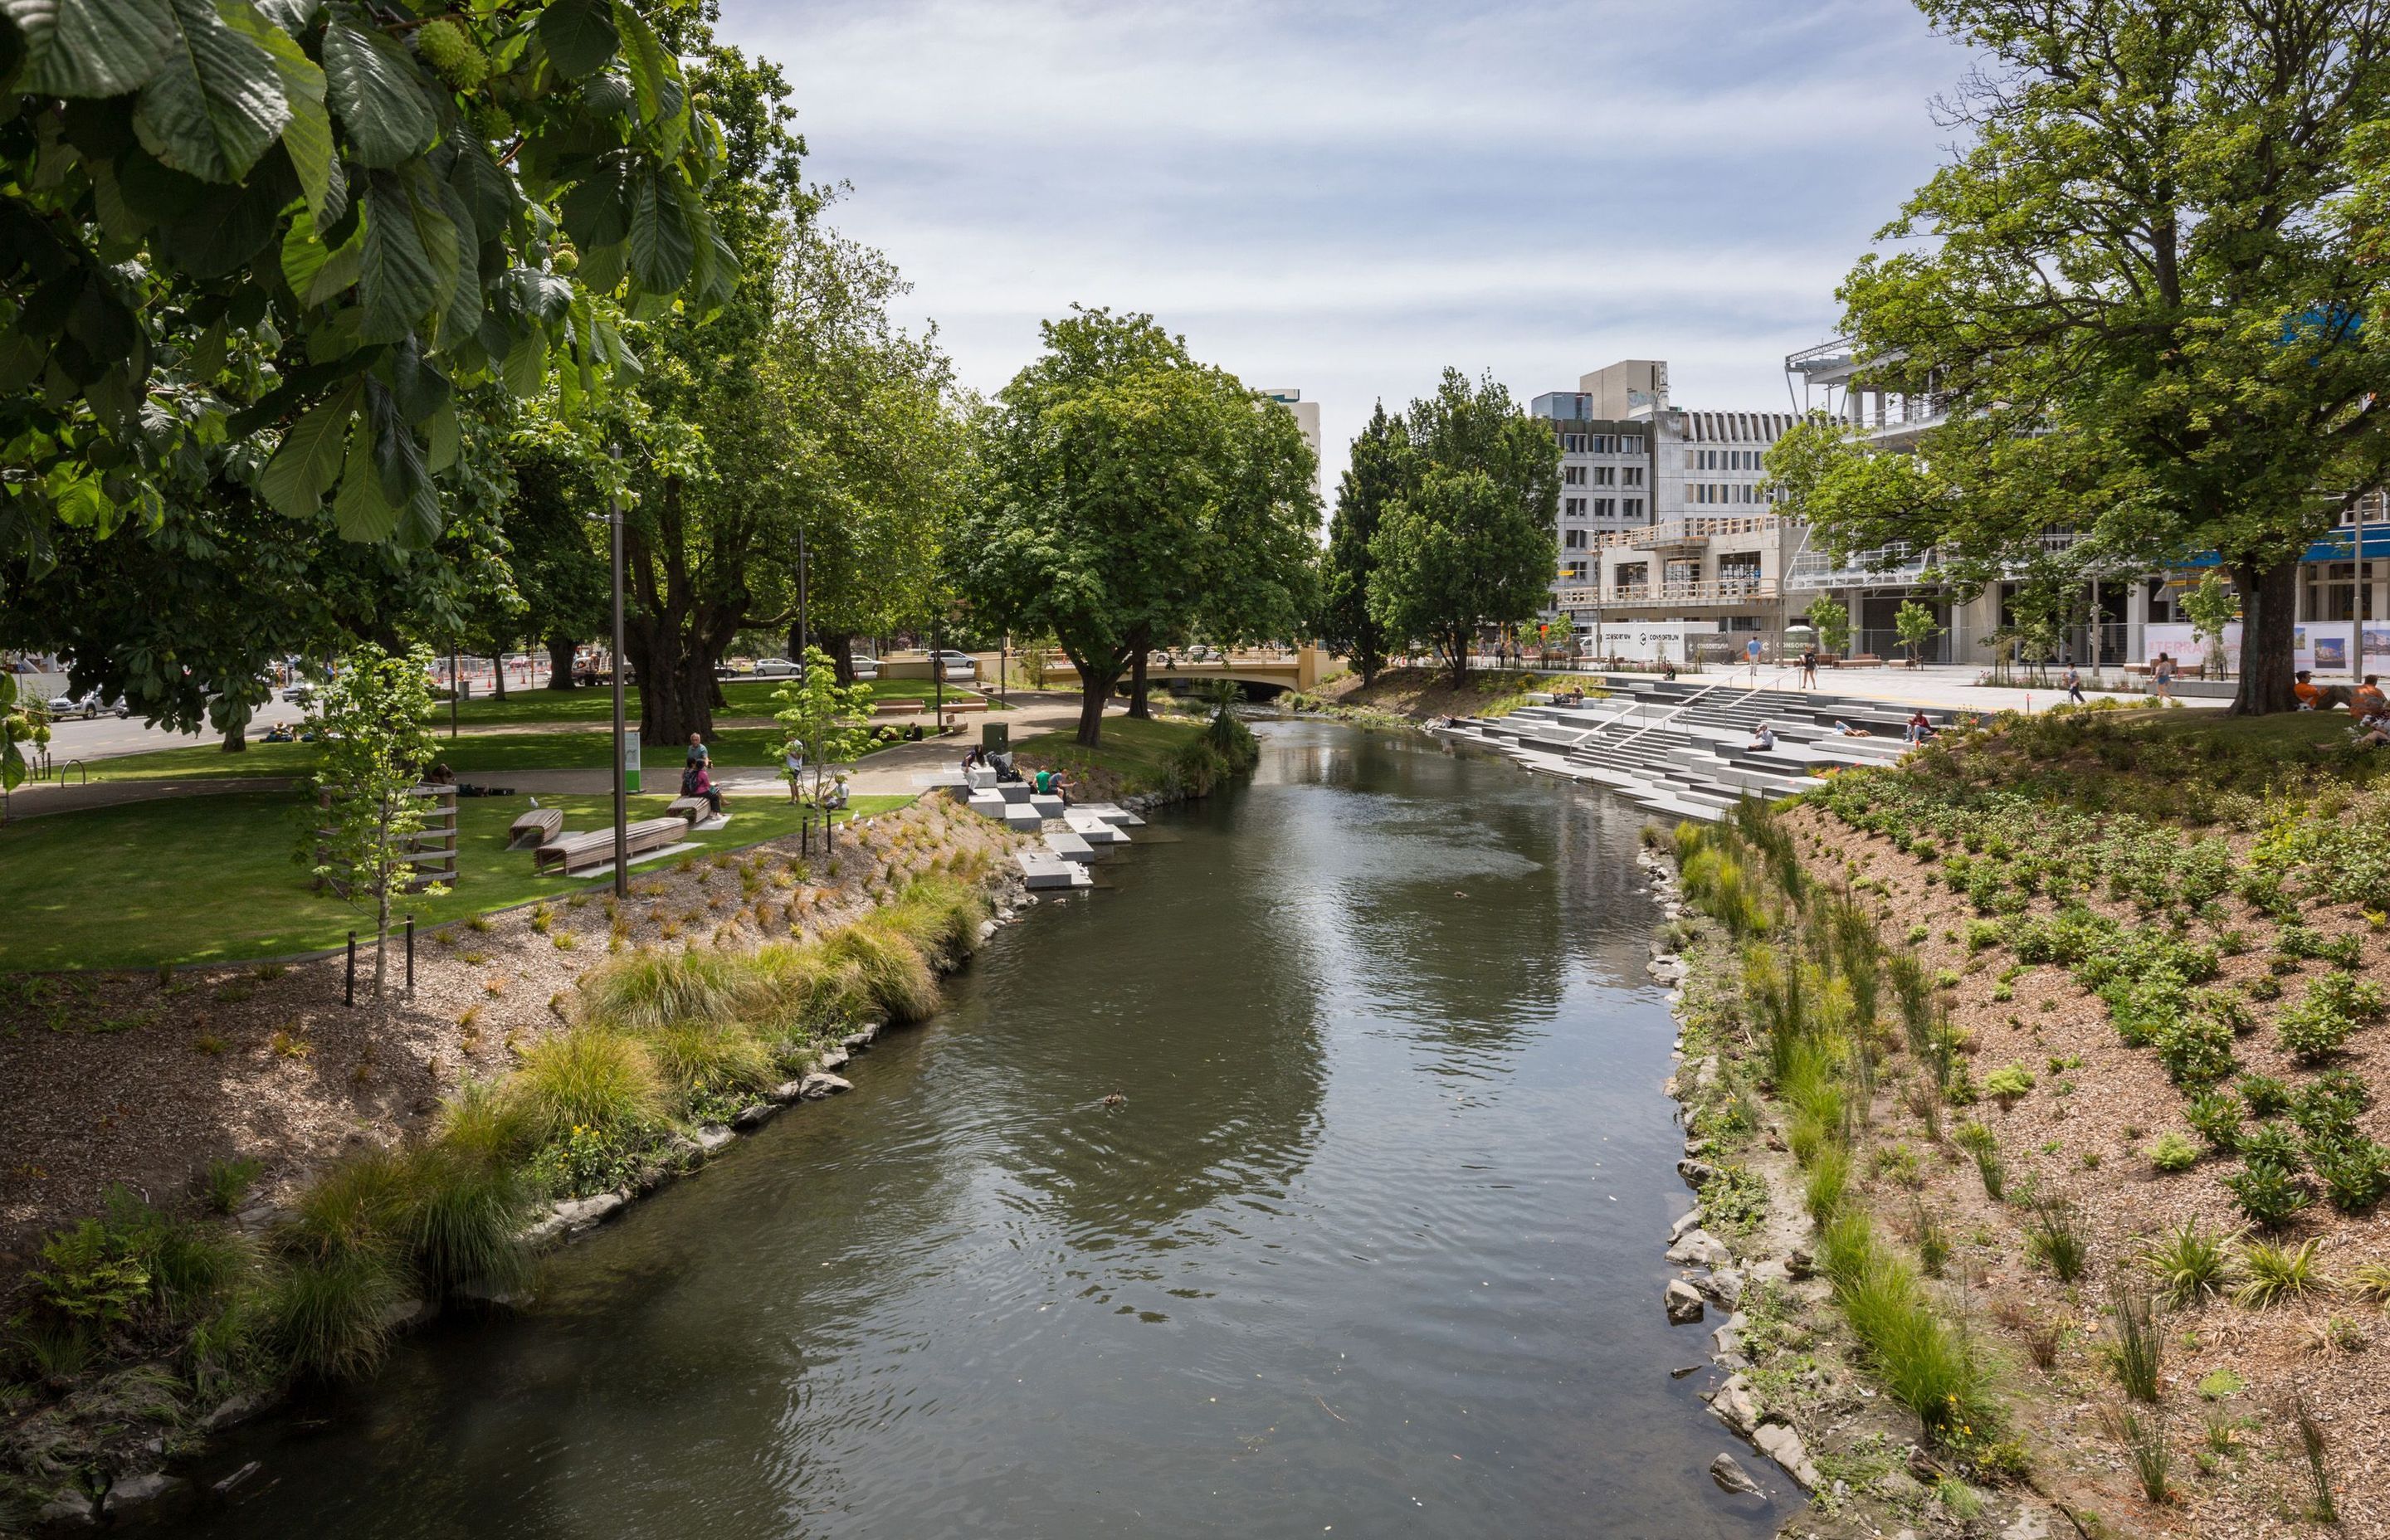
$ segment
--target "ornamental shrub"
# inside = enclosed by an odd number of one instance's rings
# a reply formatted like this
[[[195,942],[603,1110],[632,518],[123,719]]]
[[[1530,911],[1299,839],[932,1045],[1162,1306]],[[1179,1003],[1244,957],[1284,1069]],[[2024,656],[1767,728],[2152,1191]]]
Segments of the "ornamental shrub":
[[[2265,1228],[2276,1228],[2287,1223],[2308,1206],[2313,1199],[2295,1173],[2271,1159],[2250,1160],[2242,1169],[2224,1178],[2225,1185],[2233,1194],[2242,1213],[2254,1223]]]
[[[2171,1174],[2188,1170],[2197,1161],[2198,1149],[2178,1132],[2168,1131],[2157,1139],[2151,1149],[2151,1162],[2157,1172]]]
[[[2215,1149],[2225,1152],[2238,1150],[2244,1112],[2242,1098],[2230,1090],[2214,1089],[2191,1097],[2185,1113],[2193,1129]]]
[[[2208,1084],[2230,1075],[2238,1066],[2233,1052],[2233,1033],[2230,1026],[2211,1013],[2200,1012],[2181,1017],[2159,1030],[2155,1037],[2158,1055],[2172,1080],[2180,1085]]]
[[[2390,1192],[2390,1148],[2361,1136],[2319,1142],[2310,1146],[2309,1160],[2330,1204],[2343,1213],[2356,1214],[2369,1211]]]

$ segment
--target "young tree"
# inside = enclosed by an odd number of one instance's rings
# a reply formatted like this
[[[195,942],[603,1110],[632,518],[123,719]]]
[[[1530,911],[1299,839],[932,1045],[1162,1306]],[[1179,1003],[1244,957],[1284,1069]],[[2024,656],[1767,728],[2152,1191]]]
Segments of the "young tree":
[[[2203,650],[2202,675],[2206,676],[2211,661],[2229,678],[2231,671],[2230,661],[2224,655],[2223,644],[2226,628],[2240,618],[2241,607],[2239,596],[2230,590],[2220,571],[2211,571],[2184,597],[2183,606],[2196,635],[2207,643]]]
[[[430,728],[431,649],[419,644],[405,652],[391,653],[368,642],[346,653],[310,712],[310,724],[322,738],[322,765],[310,789],[327,802],[318,812],[323,823],[304,835],[302,855],[316,876],[373,914],[375,954],[373,995],[383,1002],[392,895],[405,892],[415,877],[410,841],[425,827],[423,802],[410,793],[435,751]],[[426,891],[436,894],[446,891],[436,883]]]
[[[774,715],[787,735],[779,750],[784,761],[792,752],[802,755],[803,771],[785,770],[798,796],[809,795],[805,777],[810,777],[810,799],[818,806],[838,767],[857,761],[872,745],[871,719],[873,690],[868,684],[841,685],[829,659],[817,648],[805,650],[802,677],[774,693],[774,699],[784,704]]]
[[[1912,666],[1921,661],[1921,649],[1943,629],[1937,622],[1933,610],[1914,599],[1904,599],[1895,613],[1895,631],[1901,644],[1908,648]]]
[[[2390,96],[2390,9],[2377,0],[2129,0],[2053,6],[2037,0],[1918,0],[1929,19],[1986,60],[1952,111],[1964,144],[1882,233],[1904,248],[1861,261],[1840,292],[1874,382],[1934,397],[1951,415],[1921,442],[1928,494],[1904,509],[1887,499],[1852,518],[1822,508],[1838,546],[1856,550],[1901,537],[1985,568],[2024,565],[2049,531],[2070,531],[2101,562],[2167,563],[2216,550],[2241,590],[2247,619],[2237,712],[2289,710],[2297,565],[2308,543],[2390,468],[2390,415],[2381,408],[2390,266],[2381,262],[2381,119]]]
[[[1078,742],[1098,746],[1104,701],[1150,647],[1198,625],[1221,641],[1292,632],[1304,613],[1317,507],[1311,457],[1292,417],[1217,368],[1199,364],[1149,316],[1078,308],[1042,327],[1047,352],[1009,384],[980,422],[979,491],[959,519],[952,565],[982,623],[1053,635],[1078,671],[1083,696]]]
[[[1322,570],[1322,604],[1317,628],[1326,647],[1346,657],[1363,684],[1368,683],[1386,661],[1389,641],[1369,613],[1368,597],[1376,565],[1369,547],[1388,503],[1401,494],[1404,485],[1402,463],[1408,442],[1404,419],[1387,414],[1381,401],[1352,445],[1350,464],[1342,477]]]
[[[1806,617],[1817,635],[1820,650],[1828,654],[1840,656],[1847,649],[1851,635],[1850,616],[1847,607],[1827,596],[1820,595],[1807,607]]]

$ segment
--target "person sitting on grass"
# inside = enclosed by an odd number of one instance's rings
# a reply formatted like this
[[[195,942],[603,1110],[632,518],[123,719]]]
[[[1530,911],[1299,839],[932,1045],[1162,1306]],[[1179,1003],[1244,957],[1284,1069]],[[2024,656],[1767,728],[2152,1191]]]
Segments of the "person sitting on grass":
[[[2360,721],[2372,716],[2390,714],[2390,696],[2385,696],[2378,682],[2379,675],[2367,674],[2360,685],[2352,693],[2348,703],[2352,715]]]
[[[2390,710],[2363,717],[2353,731],[2355,744],[2358,747],[2379,747],[2390,745]]]
[[[2310,712],[2319,709],[2323,698],[2323,691],[2312,682],[2311,671],[2300,670],[2295,673],[2293,693],[2299,702],[2297,710]]]
[[[823,804],[826,811],[833,812],[848,808],[850,802],[850,791],[847,777],[843,772],[836,776],[833,786],[824,794]]]

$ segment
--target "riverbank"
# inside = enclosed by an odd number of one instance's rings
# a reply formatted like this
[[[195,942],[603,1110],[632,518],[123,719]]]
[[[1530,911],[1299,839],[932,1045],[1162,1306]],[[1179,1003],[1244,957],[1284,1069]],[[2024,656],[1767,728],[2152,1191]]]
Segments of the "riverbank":
[[[1841,1341],[1892,1401],[1921,1381],[1913,1348],[1870,1341],[1865,1325],[1892,1277],[1949,1324],[1941,1374],[2018,1448],[2014,1469],[2089,1533],[2390,1534],[2390,1367],[2378,1351],[2390,1283],[2384,1008],[2383,765],[2319,716],[2266,722],[2094,711],[1999,722],[1947,739],[1898,768],[1844,774],[1778,814],[1678,838],[1689,886],[1710,917],[1668,938],[1685,946],[1688,1120],[1720,1209],[1760,1188],[1808,1235]],[[1752,1404],[1833,1444],[1836,1412],[1779,1400],[1755,1353]],[[2011,1463],[1971,1472],[1932,1417],[1899,1429],[1978,1486]],[[1898,1483],[1879,1525],[1954,1518]]]
[[[1526,702],[1527,693],[1551,687],[1544,676],[1531,673],[1484,671],[1471,673],[1466,684],[1455,687],[1447,671],[1389,667],[1365,684],[1350,673],[1326,682],[1312,691],[1289,697],[1285,704],[1299,714],[1315,714],[1364,726],[1387,727],[1412,725],[1438,717],[1499,716]]]
[[[342,1006],[342,961],[58,981],[11,1020],[0,1098],[19,1113],[0,1128],[11,1276],[7,1379],[0,1383],[0,1530],[42,1515],[69,1523],[165,1494],[165,1460],[263,1402],[298,1374],[345,1375],[371,1367],[389,1335],[443,1304],[507,1298],[523,1285],[526,1251],[602,1219],[794,1101],[844,1088],[835,1072],[885,1023],[919,1020],[935,1004],[934,972],[959,965],[983,938],[988,913],[1025,902],[1005,860],[1019,839],[942,797],[845,828],[830,854],[785,839],[640,874],[626,905],[599,890],[462,923],[419,938],[415,995],[382,1013]]]

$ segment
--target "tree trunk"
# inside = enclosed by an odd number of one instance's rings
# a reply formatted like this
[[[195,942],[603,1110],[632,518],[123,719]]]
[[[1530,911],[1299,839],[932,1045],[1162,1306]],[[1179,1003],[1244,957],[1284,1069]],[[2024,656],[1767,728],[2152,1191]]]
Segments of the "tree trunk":
[[[568,690],[576,687],[573,674],[576,645],[573,639],[560,635],[548,638],[551,674],[548,687],[551,690]]]
[[[1099,665],[1093,660],[1073,652],[1069,654],[1077,670],[1081,683],[1082,709],[1075,739],[1080,745],[1092,749],[1099,746],[1103,708],[1120,679],[1123,662],[1115,657],[1107,656]]]
[[[244,725],[232,726],[225,731],[220,747],[220,751],[229,754],[245,752],[248,747]]]
[[[2243,597],[2242,636],[2240,680],[2230,711],[2234,715],[2259,715],[2295,710],[2297,702],[2293,693],[2294,619],[2299,562],[2294,557],[2262,569],[2245,563],[2230,567]]]
[[[507,700],[506,657],[504,651],[493,654],[494,674],[493,699],[499,701]]]
[[[1127,714],[1131,717],[1142,720],[1150,720],[1148,673],[1148,648],[1140,644],[1135,647],[1131,665],[1131,684]]]
[[[1453,665],[1453,687],[1457,690],[1465,689],[1468,684],[1469,637],[1465,632],[1457,632],[1450,637],[1449,651]]]
[[[831,661],[835,679],[842,687],[850,686],[854,682],[853,658],[855,634],[844,631],[817,631],[818,644]]]

